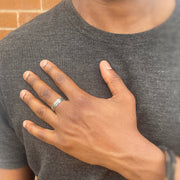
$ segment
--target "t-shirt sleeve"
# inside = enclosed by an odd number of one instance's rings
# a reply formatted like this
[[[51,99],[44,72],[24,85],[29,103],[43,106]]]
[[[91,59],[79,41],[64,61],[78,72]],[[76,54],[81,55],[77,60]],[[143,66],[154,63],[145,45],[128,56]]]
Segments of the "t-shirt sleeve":
[[[9,117],[5,107],[5,105],[2,98],[2,93],[0,88],[0,168],[3,169],[17,169],[27,165],[27,162],[26,155],[24,147],[17,137],[13,129],[9,124]]]

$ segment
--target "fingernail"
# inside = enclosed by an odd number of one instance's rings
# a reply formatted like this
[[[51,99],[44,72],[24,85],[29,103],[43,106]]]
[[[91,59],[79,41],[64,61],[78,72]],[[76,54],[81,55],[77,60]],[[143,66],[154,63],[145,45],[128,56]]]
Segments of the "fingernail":
[[[106,61],[104,61],[104,64],[107,70],[108,68],[108,70],[112,69],[112,68],[108,62]]]
[[[44,68],[47,64],[48,63],[47,60],[43,60],[42,62],[41,60],[40,66]]]
[[[23,99],[26,94],[26,92],[25,91],[21,91],[20,96],[22,99]]]
[[[25,120],[23,123],[23,127],[26,127],[27,126],[27,122]]]
[[[26,81],[30,73],[27,71],[26,73],[25,71],[24,78]]]

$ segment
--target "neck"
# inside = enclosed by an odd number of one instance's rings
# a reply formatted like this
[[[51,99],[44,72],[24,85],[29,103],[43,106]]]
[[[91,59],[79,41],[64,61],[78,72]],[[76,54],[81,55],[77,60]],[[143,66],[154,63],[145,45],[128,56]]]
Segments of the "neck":
[[[174,9],[175,5],[175,0],[118,0],[72,0],[73,3],[76,9],[83,19],[93,26],[97,28],[108,32],[115,33],[128,34],[141,32],[149,30],[157,26],[167,20],[172,13]]]

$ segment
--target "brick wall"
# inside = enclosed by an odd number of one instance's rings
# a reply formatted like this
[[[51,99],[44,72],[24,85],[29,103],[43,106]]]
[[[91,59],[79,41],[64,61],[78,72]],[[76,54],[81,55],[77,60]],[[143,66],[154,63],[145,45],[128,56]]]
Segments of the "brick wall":
[[[54,6],[60,2],[62,0],[0,0],[0,39],[1,39],[6,36],[6,35],[20,26],[25,23],[29,21],[35,17],[36,16],[46,11]]]

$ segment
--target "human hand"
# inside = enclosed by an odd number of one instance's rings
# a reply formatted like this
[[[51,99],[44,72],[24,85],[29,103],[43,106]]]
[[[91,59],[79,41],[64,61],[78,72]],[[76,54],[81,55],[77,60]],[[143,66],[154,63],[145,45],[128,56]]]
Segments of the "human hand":
[[[23,90],[20,92],[20,96],[23,100],[39,118],[43,120],[53,127],[53,130],[43,128],[28,120],[24,121],[23,125],[27,129],[29,133],[41,140],[56,147],[61,150],[78,159],[87,163],[97,165],[105,166],[108,168],[109,157],[118,155],[123,156],[122,161],[128,161],[128,157],[130,153],[135,154],[135,150],[139,144],[148,144],[139,132],[137,128],[136,109],[136,101],[134,96],[128,89],[120,77],[110,66],[105,60],[100,63],[100,68],[102,76],[111,91],[113,96],[109,99],[97,98],[87,93],[76,85],[70,78],[51,62],[47,60],[43,60],[40,64],[42,68],[53,80],[56,84],[64,93],[68,99],[63,101],[56,107],[55,112],[50,109],[55,100],[61,97],[60,95],[53,90],[36,75],[32,72],[29,71],[24,73],[23,78],[29,83],[39,96],[48,106],[47,106],[37,99],[28,90]]]

